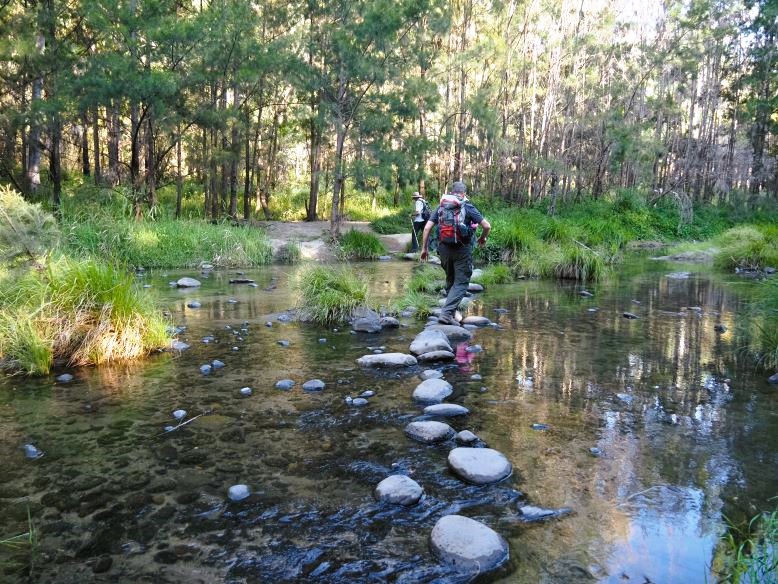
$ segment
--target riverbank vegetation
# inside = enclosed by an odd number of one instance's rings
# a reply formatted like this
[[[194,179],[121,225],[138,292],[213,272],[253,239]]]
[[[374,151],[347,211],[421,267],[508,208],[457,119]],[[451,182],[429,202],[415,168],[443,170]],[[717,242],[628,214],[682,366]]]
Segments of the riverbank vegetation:
[[[778,567],[778,510],[754,516],[746,525],[739,527],[730,523],[728,530],[722,538],[714,561],[713,570],[718,577],[718,581],[735,584],[758,584],[774,581]]]
[[[296,279],[295,290],[298,295],[297,309],[301,319],[326,326],[345,322],[351,319],[356,310],[368,307],[369,302],[367,285],[350,267],[312,266],[302,270]]]
[[[367,260],[376,259],[380,256],[386,254],[386,249],[378,238],[373,234],[352,229],[345,233],[338,241],[338,254],[342,259],[351,260]]]

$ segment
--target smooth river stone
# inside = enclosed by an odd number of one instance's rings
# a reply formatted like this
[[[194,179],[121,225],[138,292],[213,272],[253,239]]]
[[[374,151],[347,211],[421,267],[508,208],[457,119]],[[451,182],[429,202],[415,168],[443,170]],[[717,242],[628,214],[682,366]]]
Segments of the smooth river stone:
[[[426,369],[420,375],[421,380],[435,379],[439,379],[443,377],[443,372],[433,369]]]
[[[479,327],[487,326],[492,323],[487,317],[481,316],[476,316],[474,315],[466,317],[463,321],[463,324],[470,325],[478,326]]]
[[[376,487],[374,493],[375,497],[378,501],[398,505],[410,506],[417,504],[423,495],[423,488],[414,480],[404,475],[392,475],[381,481]]]
[[[230,487],[228,491],[228,496],[231,500],[235,502],[240,501],[246,498],[250,495],[250,490],[248,486],[244,484],[238,484]]]
[[[453,388],[451,384],[442,379],[434,379],[426,379],[416,387],[413,393],[413,399],[419,402],[430,403],[440,403],[447,397],[453,393]]]
[[[293,380],[287,379],[283,379],[276,382],[275,387],[277,389],[285,391],[291,390],[294,387],[295,383]]]
[[[186,350],[190,348],[190,345],[184,342],[178,340],[174,340],[171,344],[171,348],[174,350],[178,351],[182,351]]]
[[[422,354],[417,357],[417,360],[421,363],[426,363],[440,361],[447,361],[455,359],[455,355],[453,352],[442,350],[437,351],[433,351]]]
[[[469,430],[464,430],[456,433],[455,439],[458,444],[465,445],[470,445],[475,443],[479,440],[478,436]]]
[[[316,392],[321,391],[325,388],[325,384],[322,380],[318,379],[314,379],[304,382],[302,386],[304,391],[312,392]]]
[[[405,434],[410,438],[417,441],[429,444],[441,442],[451,438],[454,434],[454,430],[447,424],[441,422],[429,421],[410,422],[405,428]]]
[[[468,482],[475,484],[490,484],[501,480],[511,475],[513,466],[503,454],[495,450],[487,448],[474,448],[460,447],[452,450],[448,457],[448,464],[459,477]]]
[[[472,282],[468,285],[468,292],[475,293],[479,293],[484,291],[484,286],[480,284]]]
[[[438,520],[431,533],[430,539],[432,552],[442,563],[452,566],[458,571],[467,573],[476,572],[480,574],[495,569],[508,560],[509,556],[509,550],[507,542],[497,533],[487,526],[470,518],[458,515],[447,515]]]
[[[451,342],[466,341],[472,338],[472,333],[463,327],[452,325],[434,324],[427,327],[426,330],[431,331],[439,331],[446,335],[450,343]]]
[[[363,367],[376,368],[409,367],[417,364],[417,359],[411,355],[400,353],[384,353],[367,355],[357,359],[357,364]]]
[[[197,287],[201,286],[201,282],[193,278],[189,277],[181,277],[176,283],[177,286],[182,288],[187,287]]]
[[[768,383],[775,385],[778,385],[778,373],[775,374],[768,378]]]
[[[67,383],[73,380],[74,376],[73,375],[68,373],[65,373],[60,375],[55,378],[57,382],[62,383]]]
[[[469,409],[458,404],[440,403],[442,404],[435,404],[424,407],[424,414],[443,417],[453,417],[467,415],[470,413]]]
[[[435,351],[443,351],[452,352],[453,350],[446,335],[442,331],[424,330],[416,336],[410,346],[410,352],[415,355],[419,355]]]
[[[379,320],[379,324],[384,328],[399,328],[400,324],[399,319],[392,317],[383,317]]]

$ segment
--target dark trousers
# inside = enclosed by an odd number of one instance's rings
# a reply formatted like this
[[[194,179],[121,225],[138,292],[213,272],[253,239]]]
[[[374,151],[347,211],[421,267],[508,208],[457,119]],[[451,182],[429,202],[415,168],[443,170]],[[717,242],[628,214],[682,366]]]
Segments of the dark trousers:
[[[413,235],[412,233],[411,251],[414,252],[418,251],[422,243],[423,231],[426,223],[423,219],[422,221],[414,221],[413,224]]]
[[[446,287],[447,295],[446,302],[442,309],[442,313],[453,317],[459,304],[466,294],[472,273],[472,247],[466,244],[452,245],[440,243],[438,247],[438,254],[446,274]]]

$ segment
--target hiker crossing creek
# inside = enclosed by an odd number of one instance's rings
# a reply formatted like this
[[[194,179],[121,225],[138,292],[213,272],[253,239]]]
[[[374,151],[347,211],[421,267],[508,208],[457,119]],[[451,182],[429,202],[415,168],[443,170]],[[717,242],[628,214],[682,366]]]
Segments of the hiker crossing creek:
[[[733,298],[713,280],[665,278],[666,271],[646,271],[638,278],[590,287],[586,296],[576,286],[534,281],[473,287],[459,325],[438,324],[432,299],[429,322],[403,309],[387,311],[419,266],[399,259],[358,265],[375,310],[361,310],[353,321],[323,325],[303,321],[292,298],[293,269],[277,267],[245,273],[257,286],[229,284],[235,273],[223,269],[197,275],[200,287],[167,286],[192,273],[148,273],[137,281],[166,302],[177,331],[176,347],[147,361],[124,366],[58,371],[44,382],[14,377],[0,394],[0,421],[6,430],[9,464],[0,484],[2,534],[23,533],[27,528],[27,504],[39,534],[36,567],[43,579],[85,581],[96,571],[118,581],[145,581],[159,574],[195,569],[209,581],[271,579],[281,582],[418,581],[468,581],[478,571],[480,581],[549,578],[553,582],[603,580],[605,573],[650,574],[653,581],[672,581],[667,571],[688,567],[715,534],[674,522],[703,513],[695,498],[711,485],[690,466],[666,475],[665,445],[683,460],[705,454],[735,464],[743,477],[762,477],[762,442],[744,437],[752,453],[706,437],[748,414],[757,424],[768,415],[731,399],[733,389],[748,381],[717,352],[730,338],[713,327],[733,321]],[[646,534],[663,527],[677,555],[661,565],[642,563],[631,547],[656,545]],[[669,355],[666,340],[684,330],[692,340],[686,353]],[[758,496],[757,482],[747,483],[740,496]],[[609,529],[615,521],[630,526],[629,535]],[[670,384],[667,371],[684,372]],[[694,405],[683,396],[696,391]],[[641,318],[624,319],[627,309]]]

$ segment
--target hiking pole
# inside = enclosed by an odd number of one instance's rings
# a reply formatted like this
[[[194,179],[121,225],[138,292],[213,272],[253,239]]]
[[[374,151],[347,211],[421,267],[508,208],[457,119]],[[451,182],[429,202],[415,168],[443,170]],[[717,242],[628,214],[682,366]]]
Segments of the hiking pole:
[[[418,251],[419,247],[419,244],[415,229],[415,226],[412,218],[411,217],[412,236],[414,243],[415,241],[415,246]]]

